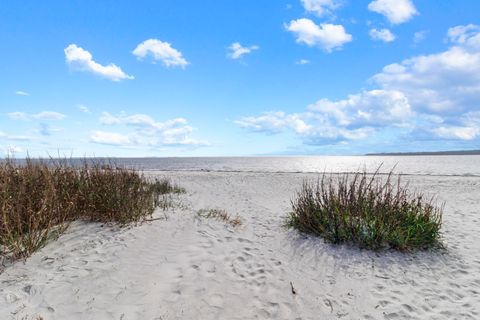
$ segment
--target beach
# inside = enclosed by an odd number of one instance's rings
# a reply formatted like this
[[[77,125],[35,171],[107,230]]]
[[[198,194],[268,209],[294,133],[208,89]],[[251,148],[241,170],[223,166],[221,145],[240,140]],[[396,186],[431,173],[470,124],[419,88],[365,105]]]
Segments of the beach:
[[[151,176],[165,176],[186,189],[187,193],[174,196],[175,207],[164,212],[158,208],[152,220],[139,225],[122,228],[96,223],[75,222],[58,240],[51,242],[27,259],[6,267],[0,278],[0,319],[318,319],[479,319],[480,312],[480,177],[419,175],[403,177],[412,189],[438,196],[438,203],[445,203],[442,232],[445,249],[414,252],[374,251],[364,250],[351,246],[325,243],[322,239],[304,235],[284,227],[284,218],[291,208],[290,202],[304,179],[317,179],[317,173],[234,172],[164,172],[147,172]],[[219,220],[198,217],[197,212],[202,209],[223,209],[234,217],[238,215],[243,224],[234,227]]]
[[[480,320],[480,0],[441,1],[401,0],[286,0],[200,1],[196,0],[128,1],[21,1],[3,1],[0,6],[1,77],[0,109],[0,320],[458,320]]]

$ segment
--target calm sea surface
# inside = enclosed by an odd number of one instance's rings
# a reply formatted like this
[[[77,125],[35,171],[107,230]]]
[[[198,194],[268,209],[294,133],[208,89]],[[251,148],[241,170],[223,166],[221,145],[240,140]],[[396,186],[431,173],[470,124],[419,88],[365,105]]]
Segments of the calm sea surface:
[[[394,167],[396,173],[415,175],[480,176],[480,155],[463,155],[461,156],[334,156],[288,157],[206,157],[184,158],[118,158],[114,160],[116,164],[144,170],[165,171],[216,171],[249,172],[336,172],[334,173],[361,171],[374,172],[380,166],[380,173],[387,173]]]

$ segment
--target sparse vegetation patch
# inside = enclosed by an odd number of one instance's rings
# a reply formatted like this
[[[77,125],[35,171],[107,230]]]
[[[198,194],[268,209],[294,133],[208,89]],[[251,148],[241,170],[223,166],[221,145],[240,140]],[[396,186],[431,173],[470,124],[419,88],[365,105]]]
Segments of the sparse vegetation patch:
[[[202,218],[211,218],[222,221],[229,225],[233,227],[237,227],[241,225],[242,221],[239,216],[232,217],[228,212],[222,209],[202,209],[197,212],[197,216],[201,217]]]

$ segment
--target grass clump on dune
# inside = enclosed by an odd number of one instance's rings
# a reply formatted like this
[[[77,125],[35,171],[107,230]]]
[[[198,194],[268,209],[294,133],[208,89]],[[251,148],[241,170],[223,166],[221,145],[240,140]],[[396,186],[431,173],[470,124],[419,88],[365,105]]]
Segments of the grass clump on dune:
[[[392,172],[384,179],[375,174],[371,175],[364,173],[345,174],[335,177],[324,174],[316,183],[304,182],[302,188],[296,195],[292,203],[293,210],[287,218],[287,226],[297,229],[302,232],[319,236],[333,243],[351,243],[369,249],[390,248],[399,250],[422,249],[434,246],[439,243],[440,231],[442,219],[442,207],[438,207],[433,203],[433,199],[425,200],[422,194],[411,193],[406,186],[401,183],[400,176],[394,182]]]
[[[72,221],[81,219],[86,221],[109,222],[121,225],[140,222],[152,215],[156,207],[166,207],[164,196],[169,193],[179,193],[185,191],[171,184],[168,180],[148,180],[138,171],[117,167],[112,164],[89,163],[85,160],[81,166],[71,165],[66,161],[45,161],[28,159],[24,162],[7,159],[0,163],[0,258],[13,260],[26,257],[45,244],[48,240],[61,234]]]
[[[228,212],[222,209],[202,209],[197,212],[197,216],[203,218],[210,218],[222,221],[226,224],[235,227],[242,225],[242,221],[239,216],[232,217]]]

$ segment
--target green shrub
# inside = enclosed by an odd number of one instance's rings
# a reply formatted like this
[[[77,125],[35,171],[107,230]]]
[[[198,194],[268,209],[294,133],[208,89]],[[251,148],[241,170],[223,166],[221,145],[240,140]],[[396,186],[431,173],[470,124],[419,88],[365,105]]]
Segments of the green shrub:
[[[328,241],[335,243],[352,243],[364,248],[377,249],[387,247],[400,250],[421,249],[431,247],[439,243],[443,207],[436,207],[432,199],[425,201],[423,195],[409,192],[407,186],[401,184],[400,175],[395,183],[392,172],[384,179],[375,174],[371,176],[364,172],[351,175],[347,174],[340,175],[335,178],[324,173],[320,179],[315,183],[305,181],[301,189],[292,202],[293,211],[287,216],[287,226],[297,229],[302,232],[320,236]]]

